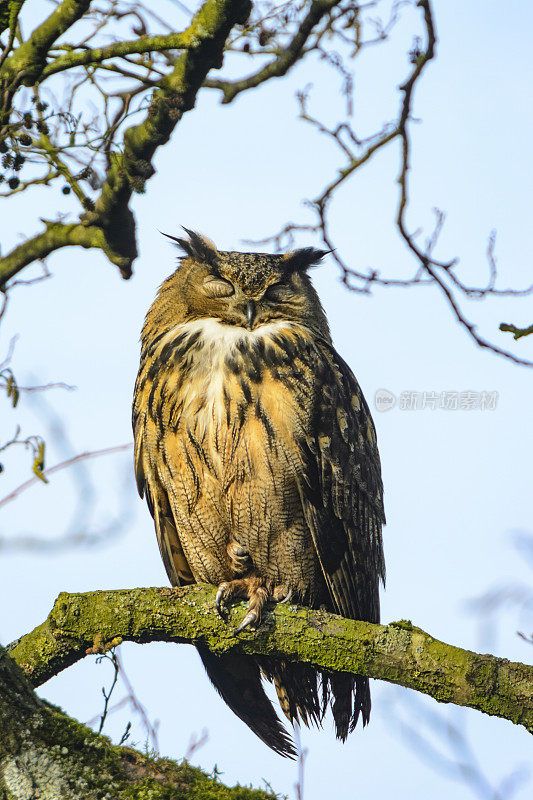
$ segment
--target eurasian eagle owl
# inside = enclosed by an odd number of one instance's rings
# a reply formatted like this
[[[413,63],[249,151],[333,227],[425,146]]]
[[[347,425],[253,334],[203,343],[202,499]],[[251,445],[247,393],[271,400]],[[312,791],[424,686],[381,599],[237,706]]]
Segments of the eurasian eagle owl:
[[[134,396],[135,465],[139,491],[147,500],[167,574],[173,586],[202,581],[219,586],[216,603],[221,614],[232,597],[248,598],[248,610],[238,630],[259,624],[265,602],[290,600],[357,619],[379,622],[378,584],[385,575],[381,533],[384,517],[380,468],[374,425],[362,392],[351,371],[333,347],[326,317],[306,271],[326,254],[310,247],[279,255],[219,251],[210,240],[187,230],[188,238],[173,238],[184,254],[177,270],[164,281],[143,326],[141,361]],[[266,744],[283,755],[294,755],[292,743],[262,688],[261,677],[274,681],[282,709],[289,720],[319,723],[330,702],[338,738],[345,739],[360,715],[366,724],[370,710],[369,679],[345,673],[318,672],[309,665],[229,654],[220,657],[199,646],[199,652],[210,679],[228,705]]]

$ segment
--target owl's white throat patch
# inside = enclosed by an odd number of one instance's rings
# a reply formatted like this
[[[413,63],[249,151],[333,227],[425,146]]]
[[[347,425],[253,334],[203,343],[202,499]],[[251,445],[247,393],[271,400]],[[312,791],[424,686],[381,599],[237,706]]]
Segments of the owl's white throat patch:
[[[228,373],[226,358],[234,354],[238,343],[247,340],[251,343],[293,327],[293,322],[277,321],[263,325],[251,331],[245,328],[225,324],[215,318],[204,318],[177,325],[167,336],[169,341],[178,334],[200,334],[188,365],[188,379],[180,388],[180,396],[185,408],[189,407],[196,419],[196,429],[205,429],[213,422],[225,416],[224,391],[228,381]],[[165,345],[163,340],[159,346]]]
[[[213,351],[213,356],[217,351],[226,356],[237,343],[246,340],[253,341],[291,328],[293,323],[283,320],[267,323],[252,330],[238,326],[225,324],[220,320],[213,318],[204,318],[181,324],[173,330],[174,336],[176,332],[200,333],[200,342],[206,347]]]

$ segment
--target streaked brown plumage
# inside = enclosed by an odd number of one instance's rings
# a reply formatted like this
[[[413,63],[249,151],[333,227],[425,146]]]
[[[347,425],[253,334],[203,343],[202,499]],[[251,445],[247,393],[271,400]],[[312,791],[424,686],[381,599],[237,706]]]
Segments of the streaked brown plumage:
[[[385,573],[380,529],[384,520],[379,456],[370,412],[351,370],[333,348],[326,318],[306,271],[325,254],[311,248],[278,255],[218,251],[210,241],[188,230],[189,239],[174,239],[185,253],[177,270],[163,284],[148,313],[142,333],[142,352],[133,405],[136,473],[140,495],[145,495],[155,523],[161,553],[171,584],[180,585],[200,581],[218,585],[217,606],[221,612],[232,597],[249,597],[249,611],[240,627],[257,624],[265,601],[292,600],[313,607],[322,607],[351,618],[379,622],[378,583]],[[283,712],[292,721],[319,723],[330,701],[338,737],[344,740],[361,714],[365,724],[371,711],[368,679],[341,673],[319,673],[308,665],[236,655],[216,656],[203,647],[198,649],[210,678],[228,705],[265,743],[283,755],[294,755],[292,744],[261,685],[261,676],[274,681]]]

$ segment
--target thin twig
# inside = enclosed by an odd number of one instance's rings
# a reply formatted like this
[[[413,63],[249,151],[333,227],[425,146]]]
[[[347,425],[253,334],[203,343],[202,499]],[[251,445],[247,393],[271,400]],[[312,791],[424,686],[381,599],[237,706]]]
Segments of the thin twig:
[[[47,478],[51,475],[59,471],[67,468],[80,461],[99,457],[125,451],[132,448],[132,443],[115,446],[94,451],[88,451],[84,452],[57,464],[43,471],[43,475]],[[18,497],[22,493],[40,480],[36,477],[32,477],[17,487],[0,500],[0,507],[4,506]]]

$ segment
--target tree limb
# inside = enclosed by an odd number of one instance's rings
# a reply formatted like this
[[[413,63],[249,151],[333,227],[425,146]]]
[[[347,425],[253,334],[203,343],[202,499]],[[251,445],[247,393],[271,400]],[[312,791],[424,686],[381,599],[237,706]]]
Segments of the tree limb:
[[[84,248],[99,248],[103,251],[109,260],[119,268],[123,277],[127,278],[131,276],[131,259],[114,250],[114,244],[107,238],[103,229],[95,225],[72,224],[44,221],[46,227],[45,231],[25,241],[16,247],[4,257],[0,259],[0,292],[10,279],[28,265],[45,258],[52,252],[63,247],[79,245]]]
[[[6,61],[2,70],[2,76],[8,80],[15,80],[20,81],[25,85],[33,85],[45,68],[48,51],[55,41],[78,20],[82,17],[89,8],[90,0],[63,0],[54,10],[32,33],[26,42],[20,45],[12,56]]]
[[[116,800],[141,800],[145,798],[172,798],[176,800],[189,800],[207,797],[218,800],[277,800],[272,792],[237,786],[229,789],[217,779],[190,765],[185,760],[180,763],[112,744],[106,736],[99,735],[38,697],[21,670],[0,646],[0,797],[6,800],[26,800],[30,798],[112,798]]]
[[[320,611],[278,604],[267,613],[258,631],[234,636],[234,624],[242,615],[240,604],[231,609],[231,627],[225,624],[215,611],[213,587],[197,585],[173,589],[157,588],[105,591],[76,594],[61,593],[46,621],[33,631],[10,645],[10,654],[22,668],[34,686],[40,685],[90,652],[98,652],[108,641],[116,644],[121,640],[143,643],[154,641],[205,644],[215,653],[235,652],[251,655],[264,655],[306,662],[323,669],[351,672],[401,685],[429,695],[440,702],[449,702],[507,719],[533,732],[533,667],[488,655],[482,655],[441,642],[405,620],[384,626],[345,619]]]
[[[132,41],[117,42],[105,47],[86,49],[80,52],[69,52],[56,58],[43,71],[41,82],[51,75],[79,66],[98,64],[108,59],[134,54],[141,54],[155,51],[160,52],[175,49],[186,49],[195,41],[189,29],[184,32],[177,32],[165,35],[142,36]]]

